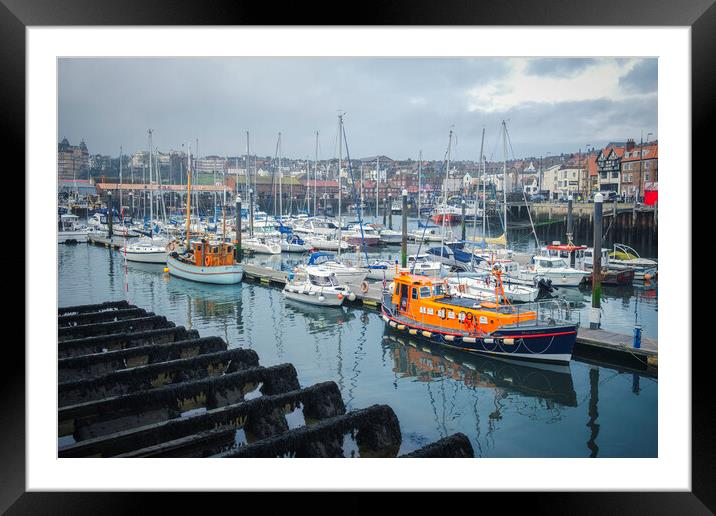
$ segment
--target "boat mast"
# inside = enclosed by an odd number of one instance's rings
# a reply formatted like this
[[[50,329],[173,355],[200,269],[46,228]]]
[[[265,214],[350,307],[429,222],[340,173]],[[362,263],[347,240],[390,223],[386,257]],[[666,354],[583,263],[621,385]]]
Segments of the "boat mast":
[[[150,196],[150,238],[153,238],[153,226],[154,222],[153,215],[153,203],[154,199],[153,192],[153,170],[152,137],[152,131],[150,128],[148,131],[149,145],[149,174]]]
[[[375,213],[376,223],[377,223],[379,215],[379,183],[380,179],[379,166],[379,156],[377,156],[376,159],[376,204]]]
[[[281,167],[282,163],[281,154],[281,131],[278,134],[278,164],[279,186],[279,210],[280,224],[282,225],[283,214],[282,205],[282,171]]]
[[[421,181],[422,159],[422,150],[420,150],[419,153],[418,176],[418,192],[417,207],[417,211],[418,219],[420,219],[421,197]]]
[[[122,154],[122,147],[120,144],[120,153],[119,174],[119,180],[120,186],[119,190],[120,210],[120,215],[122,218],[122,222],[124,222],[123,219],[123,213],[122,209],[123,205],[122,196]]]
[[[484,197],[484,174],[482,168],[483,158],[484,142],[485,128],[483,127],[482,135],[481,140],[480,155],[479,159],[480,159],[479,171],[481,172],[483,183],[483,199]],[[476,195],[475,204],[475,211],[473,227],[473,242],[475,239],[477,217],[477,213],[479,208],[479,203]],[[482,219],[483,217],[483,238],[485,234],[485,225],[484,220],[485,214],[483,209]],[[483,205],[484,207],[484,200]],[[479,192],[479,186],[478,189]]]
[[[188,252],[190,249],[190,231],[191,209],[191,154],[189,150],[189,145],[187,145],[188,152],[187,159],[187,194],[186,217],[186,251]]]
[[[339,113],[338,117],[339,119],[338,142],[339,146],[338,163],[338,258],[340,258],[341,250],[341,232],[342,228],[341,217],[341,178],[342,156],[342,128],[343,126],[342,113]]]
[[[503,151],[504,155],[503,170],[503,218],[504,224],[503,229],[506,240],[507,234],[507,147],[506,128],[506,124],[504,120],[502,121],[503,131]]]
[[[445,221],[447,213],[447,185],[449,177],[450,162],[451,154],[451,144],[453,132],[452,129],[449,132],[449,142],[447,152],[446,168],[446,172],[445,181],[443,187],[443,203],[442,210],[443,214],[442,219],[442,228],[441,251],[441,256],[443,251],[445,236]]]
[[[317,187],[318,171],[317,173],[318,165],[318,143],[319,133],[317,130],[316,133],[315,152],[314,159],[314,193],[313,212],[313,216],[316,216],[317,200]]]
[[[482,229],[483,239],[485,238],[486,232],[486,175],[485,158],[482,149],[480,159],[482,175],[483,204],[482,223]],[[483,127],[483,134],[482,139],[484,144],[484,136],[485,130]],[[481,143],[481,149],[483,148]]]

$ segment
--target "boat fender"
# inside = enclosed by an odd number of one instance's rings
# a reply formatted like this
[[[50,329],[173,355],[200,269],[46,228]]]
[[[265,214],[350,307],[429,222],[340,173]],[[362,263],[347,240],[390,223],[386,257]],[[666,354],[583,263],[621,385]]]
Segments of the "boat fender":
[[[463,340],[463,342],[468,343],[474,343],[476,342],[476,338],[472,337],[464,337]]]
[[[432,335],[432,333],[428,331],[422,331],[422,335],[425,337],[430,338]]]
[[[324,301],[325,299],[325,297],[321,295],[321,296],[318,297],[319,302],[320,301]]]
[[[389,318],[387,316],[383,315],[383,317],[382,317],[385,322],[389,322]]]
[[[397,329],[401,330],[405,330],[406,328],[406,326],[401,324],[397,326]]]
[[[360,286],[361,292],[365,294],[366,293],[368,292],[369,288],[369,286],[367,282],[365,281],[363,281]]]
[[[396,327],[397,325],[394,321],[390,321],[389,324],[392,327]]]
[[[348,295],[348,299],[351,301],[355,301],[356,299],[356,294],[352,292],[349,292]]]
[[[343,296],[344,298],[343,294],[339,293],[337,295],[338,300],[343,300]]]
[[[414,335],[416,335],[418,332],[418,330],[414,329],[409,329],[409,334]]]
[[[488,344],[492,344],[493,343],[493,339],[489,338],[485,338],[484,341],[484,343]]]
[[[454,341],[454,336],[452,335],[445,335],[445,340],[450,342]]]
[[[515,342],[513,338],[507,338],[503,340],[503,343],[506,345],[514,345]]]

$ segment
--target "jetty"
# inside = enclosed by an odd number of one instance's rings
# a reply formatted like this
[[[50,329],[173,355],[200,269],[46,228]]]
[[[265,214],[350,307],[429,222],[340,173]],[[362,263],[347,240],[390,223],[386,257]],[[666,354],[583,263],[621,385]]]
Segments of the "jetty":
[[[633,336],[580,326],[578,331],[576,344],[573,353],[573,357],[624,367],[657,376],[658,370],[658,340],[642,337],[640,348],[633,347]],[[257,265],[244,264],[244,278],[267,286],[273,286],[281,288],[287,283],[289,273]],[[363,292],[360,285],[349,284],[350,289],[356,294],[356,300],[352,302],[346,300],[347,303],[362,306],[376,310],[380,309],[381,302],[382,282],[376,282],[366,281],[369,290]]]
[[[58,457],[397,457],[402,439],[399,422],[390,405],[378,404],[348,412],[337,385],[332,380],[301,388],[295,367],[290,362],[266,367],[260,365],[257,353],[251,349],[233,348],[219,336],[200,337],[198,331],[175,325],[172,321],[124,301],[112,301],[99,304],[61,307],[58,311]],[[400,457],[474,457],[474,452],[468,438],[459,432]]]

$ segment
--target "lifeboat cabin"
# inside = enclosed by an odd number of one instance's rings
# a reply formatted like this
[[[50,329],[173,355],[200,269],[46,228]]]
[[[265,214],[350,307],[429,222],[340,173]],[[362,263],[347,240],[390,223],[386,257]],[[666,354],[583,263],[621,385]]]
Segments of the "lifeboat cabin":
[[[570,360],[576,337],[577,323],[562,318],[562,313],[553,309],[540,309],[539,304],[532,305],[527,309],[497,302],[478,301],[449,295],[446,280],[415,275],[402,270],[396,276],[391,288],[383,292],[382,317],[392,328],[437,343],[466,351],[555,362],[566,362]],[[502,289],[501,274],[498,270],[495,274],[496,288],[496,300],[505,297]]]

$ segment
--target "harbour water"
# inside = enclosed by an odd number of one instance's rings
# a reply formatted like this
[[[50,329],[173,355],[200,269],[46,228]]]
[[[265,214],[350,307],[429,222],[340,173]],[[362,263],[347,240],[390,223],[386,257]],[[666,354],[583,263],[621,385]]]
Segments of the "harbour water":
[[[84,244],[58,247],[58,306],[124,299],[186,327],[197,329],[202,336],[220,335],[233,347],[253,348],[265,366],[289,362],[295,366],[303,386],[333,379],[338,385],[349,410],[387,402],[399,417],[403,438],[401,454],[453,433],[461,432],[469,436],[477,457],[656,457],[658,452],[657,407],[657,379],[575,360],[566,366],[528,364],[444,350],[399,335],[387,328],[377,312],[351,307],[317,309],[285,300],[279,289],[251,283],[228,286],[202,285],[166,275],[161,265],[124,263],[119,251]],[[604,289],[603,318],[605,329],[631,334],[636,316],[648,337],[657,338],[657,298],[655,286],[647,288]],[[571,297],[585,321],[590,297],[589,290],[563,289],[557,294]],[[290,268],[299,257],[276,257],[252,258],[279,268]],[[383,256],[398,256],[399,248],[380,251]]]

